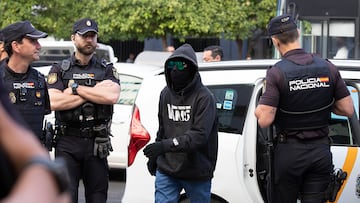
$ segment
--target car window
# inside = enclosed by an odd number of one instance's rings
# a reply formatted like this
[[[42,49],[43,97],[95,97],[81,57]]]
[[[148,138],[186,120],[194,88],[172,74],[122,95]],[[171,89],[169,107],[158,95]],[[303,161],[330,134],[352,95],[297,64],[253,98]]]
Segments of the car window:
[[[72,50],[70,48],[62,47],[42,47],[41,50],[40,55],[40,59],[36,61],[35,60],[32,64],[33,67],[37,67],[51,65],[54,63],[61,61],[67,58],[71,55]]]
[[[111,62],[110,57],[108,51],[109,50],[97,49],[96,49],[95,53],[98,57],[99,58],[105,59],[106,61]]]
[[[353,122],[352,124],[348,118],[344,116],[340,116],[333,113],[331,115],[331,119],[329,127],[329,135],[333,143],[333,145],[352,145],[356,144],[354,136],[356,134],[351,131],[355,128],[352,125],[359,122]],[[359,111],[359,104],[358,106],[359,97],[357,89],[351,86],[348,86],[350,93],[354,103],[355,111],[356,116],[350,119],[358,119]]]
[[[218,111],[219,125],[219,131],[221,132],[234,133],[241,134],[242,132],[251,96],[254,86],[252,85],[243,84],[241,85],[228,85],[212,86],[208,86],[208,87],[214,95],[216,102],[216,106]]]
[[[119,74],[121,89],[121,91],[119,99],[117,103],[118,104],[129,105],[133,105],[138,92],[141,85],[142,79],[138,77],[130,75],[123,74]]]

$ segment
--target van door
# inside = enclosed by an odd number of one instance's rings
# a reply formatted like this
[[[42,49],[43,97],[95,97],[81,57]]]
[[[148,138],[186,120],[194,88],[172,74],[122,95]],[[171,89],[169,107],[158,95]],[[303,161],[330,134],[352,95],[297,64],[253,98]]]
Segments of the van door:
[[[360,162],[358,158],[359,156],[360,136],[359,113],[359,81],[354,81],[344,80],[347,84],[352,98],[354,103],[355,114],[350,118],[333,114],[332,113],[329,129],[329,136],[332,141],[331,149],[333,156],[334,169],[341,169],[347,172],[347,178],[342,186],[339,191],[335,202],[340,202],[347,203],[358,202],[360,197]]]

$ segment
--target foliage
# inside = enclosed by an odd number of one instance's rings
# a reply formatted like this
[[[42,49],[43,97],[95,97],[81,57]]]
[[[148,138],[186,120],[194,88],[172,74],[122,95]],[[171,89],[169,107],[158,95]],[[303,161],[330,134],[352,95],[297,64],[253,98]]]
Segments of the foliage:
[[[70,0],[55,1],[47,0],[31,0],[33,1],[21,0],[16,1],[8,0],[2,0],[0,3],[0,12],[3,16],[0,22],[1,28],[16,21],[27,19],[31,21],[36,27],[49,33],[57,38],[69,39],[71,32],[73,22],[84,17],[90,17],[96,20],[99,25],[100,34],[99,36],[102,41],[115,40],[125,40],[132,39],[143,40],[147,38],[164,38],[169,35],[183,40],[187,37],[218,37],[222,36],[227,39],[246,39],[252,36],[254,30],[259,29],[264,30],[269,19],[275,15],[276,0],[214,0],[210,1],[204,0],[93,0],[80,0],[76,1]]]

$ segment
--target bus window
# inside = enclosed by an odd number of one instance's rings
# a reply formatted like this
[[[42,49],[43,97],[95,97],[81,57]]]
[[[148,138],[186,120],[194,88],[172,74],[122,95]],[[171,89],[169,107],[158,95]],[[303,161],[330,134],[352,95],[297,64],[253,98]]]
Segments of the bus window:
[[[308,52],[313,53],[325,58],[336,59],[354,59],[355,57],[354,53],[355,41],[355,20],[336,20],[332,19],[330,20],[304,20],[300,21],[302,37],[302,45],[304,49]]]

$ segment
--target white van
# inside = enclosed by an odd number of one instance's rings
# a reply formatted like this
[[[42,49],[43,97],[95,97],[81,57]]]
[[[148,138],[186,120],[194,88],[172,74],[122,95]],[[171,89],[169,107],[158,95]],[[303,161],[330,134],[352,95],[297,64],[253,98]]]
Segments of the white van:
[[[43,38],[38,40],[41,46],[40,56],[40,60],[34,61],[32,64],[33,67],[35,67],[51,65],[56,62],[58,62],[64,59],[69,58],[74,51],[75,47],[72,41],[62,41],[50,40],[45,38],[43,40]],[[116,63],[119,59],[114,55],[114,51],[112,47],[108,45],[100,43],[98,43],[98,46],[95,52],[95,54],[100,58],[104,58],[107,62]]]
[[[271,156],[269,157],[270,136],[273,131],[269,129],[265,130],[258,127],[254,112],[263,89],[263,79],[269,66],[275,64],[278,60],[246,60],[242,61],[230,61],[198,64],[203,83],[214,93],[218,110],[219,120],[219,139],[218,158],[211,189],[211,203],[269,203],[268,196],[272,180],[271,171]],[[147,160],[142,151],[145,145],[154,142],[158,128],[157,112],[160,92],[166,84],[164,74],[150,76],[144,79],[136,98],[130,131],[130,138],[128,148],[128,166],[126,174],[126,184],[122,203],[135,203],[154,202],[154,176],[150,175],[147,169]],[[360,61],[339,61],[332,61],[337,65],[343,78],[350,89],[356,111],[352,118],[341,117],[333,114],[331,123],[329,127],[330,137],[334,140],[331,148],[335,167],[347,172],[348,176],[338,194],[335,202],[342,203],[358,203],[360,198],[360,153],[359,149],[360,143],[359,107],[360,73]],[[188,202],[186,195],[182,192],[180,202]],[[227,98],[227,93],[231,93],[231,99]]]

